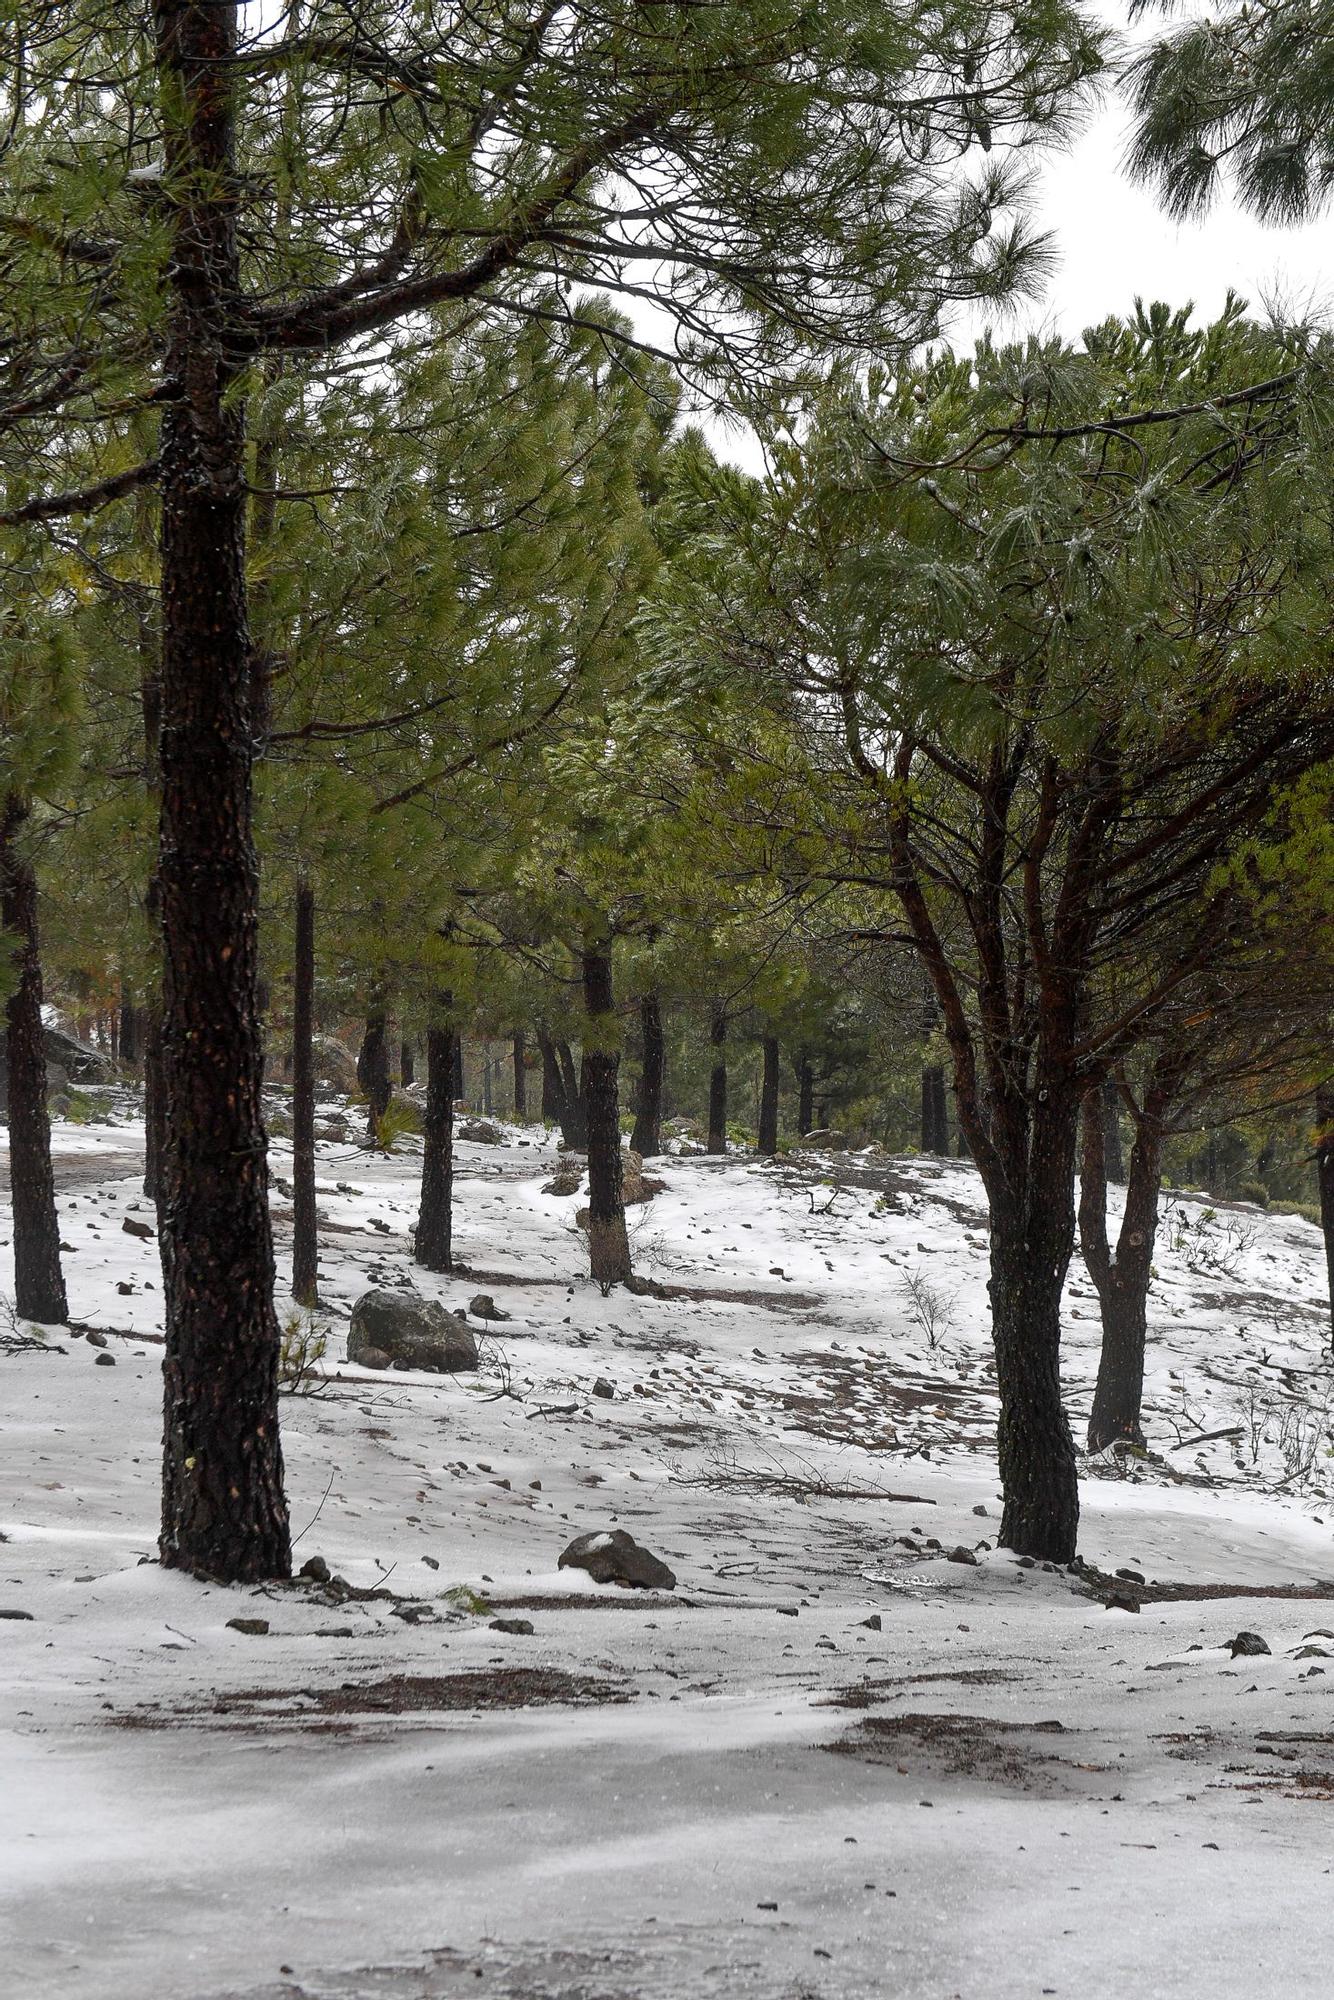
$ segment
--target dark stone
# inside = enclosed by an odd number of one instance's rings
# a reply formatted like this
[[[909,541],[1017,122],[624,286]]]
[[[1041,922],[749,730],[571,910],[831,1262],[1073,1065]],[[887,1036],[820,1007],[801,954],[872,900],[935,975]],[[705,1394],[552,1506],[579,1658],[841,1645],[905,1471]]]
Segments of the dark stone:
[[[382,1350],[374,1347],[367,1347],[360,1351],[357,1358],[358,1364],[366,1368],[376,1370],[387,1370],[391,1364],[391,1357]]]
[[[301,1567],[300,1575],[311,1579],[322,1584],[327,1584],[332,1576],[327,1562],[321,1557],[316,1555],[307,1559]]]
[[[96,1354],[95,1359],[95,1365],[108,1366],[112,1366],[116,1365],[115,1357],[111,1353],[103,1351]]]
[[[1141,1612],[1141,1606],[1138,1600],[1122,1594],[1113,1594],[1105,1600],[1104,1608],[1108,1610],[1116,1609],[1137,1614]]]
[[[497,1306],[492,1295],[478,1293],[469,1302],[468,1311],[473,1316],[486,1321],[499,1322],[509,1321],[511,1314]]]
[[[962,1546],[958,1546],[948,1553],[947,1560],[954,1563],[965,1565],[977,1566],[978,1558],[972,1550]]]
[[[1248,1631],[1241,1631],[1234,1638],[1227,1642],[1233,1657],[1270,1655],[1271,1648],[1261,1635]]]
[[[122,1226],[123,1233],[144,1240],[151,1240],[155,1232],[151,1226],[132,1217],[127,1216],[124,1220]]]
[[[1144,1574],[1132,1568],[1124,1567],[1116,1570],[1115,1575],[1117,1579],[1143,1585],[1145,1581]]]
[[[577,1567],[586,1571],[595,1581],[614,1583],[634,1588],[675,1589],[676,1577],[670,1569],[621,1529],[578,1536],[560,1555],[558,1568]]]
[[[604,1399],[614,1399],[616,1391],[613,1384],[605,1378],[597,1378],[593,1385],[592,1392],[594,1396]]]
[[[88,1344],[100,1349],[105,1349],[108,1344],[108,1337],[97,1329],[89,1329],[85,1336]]]
[[[25,1610],[7,1607],[0,1607],[0,1620],[20,1621],[33,1622],[33,1614]]]
[[[458,1372],[478,1367],[476,1343],[470,1329],[435,1301],[424,1299],[415,1293],[373,1289],[356,1300],[349,1325],[347,1354],[349,1362],[381,1367],[380,1355],[398,1367],[438,1372]],[[368,1354],[376,1355],[376,1361],[366,1362]]]
[[[510,1635],[523,1636],[532,1635],[535,1629],[533,1623],[528,1619],[500,1617],[490,1621],[489,1629]]]
[[[254,1617],[236,1617],[227,1621],[227,1627],[249,1636],[263,1636],[269,1633],[270,1628],[268,1619]]]
[[[883,1629],[882,1618],[880,1614],[873,1614],[861,1623],[864,1628],[878,1632]]]

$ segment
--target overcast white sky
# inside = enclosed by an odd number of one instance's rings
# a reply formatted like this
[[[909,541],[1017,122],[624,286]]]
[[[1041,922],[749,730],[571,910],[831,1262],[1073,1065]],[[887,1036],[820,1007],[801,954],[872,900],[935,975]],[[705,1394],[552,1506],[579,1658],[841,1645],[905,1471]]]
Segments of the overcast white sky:
[[[1202,222],[1177,225],[1163,214],[1150,191],[1131,185],[1121,169],[1128,120],[1124,105],[1114,100],[1102,111],[1070,153],[1054,157],[1044,170],[1038,215],[1042,226],[1054,232],[1061,262],[1044,304],[1021,311],[1018,324],[1045,323],[1072,339],[1109,313],[1126,311],[1136,295],[1179,306],[1192,299],[1205,317],[1220,308],[1229,287],[1246,296],[1257,311],[1277,297],[1292,314],[1334,309],[1334,215],[1294,228],[1264,228],[1227,202],[1220,202]]]

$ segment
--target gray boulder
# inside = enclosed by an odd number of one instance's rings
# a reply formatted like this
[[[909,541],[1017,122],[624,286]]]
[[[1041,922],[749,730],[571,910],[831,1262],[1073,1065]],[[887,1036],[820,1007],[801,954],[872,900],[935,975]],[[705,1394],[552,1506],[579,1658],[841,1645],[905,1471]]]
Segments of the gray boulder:
[[[849,1150],[849,1139],[847,1134],[831,1128],[820,1128],[812,1130],[805,1134],[802,1142],[804,1146],[832,1152]]]
[[[348,1332],[348,1362],[380,1367],[388,1364],[435,1372],[460,1372],[478,1368],[476,1342],[470,1329],[438,1303],[411,1293],[375,1289],[361,1295],[353,1309]]]
[[[582,1535],[566,1547],[559,1559],[558,1568],[575,1567],[583,1569],[595,1580],[635,1588],[673,1590],[677,1579],[667,1565],[641,1546],[623,1529]]]
[[[506,1144],[504,1131],[495,1121],[482,1118],[469,1119],[458,1127],[455,1136],[460,1140],[476,1143],[499,1146]]]

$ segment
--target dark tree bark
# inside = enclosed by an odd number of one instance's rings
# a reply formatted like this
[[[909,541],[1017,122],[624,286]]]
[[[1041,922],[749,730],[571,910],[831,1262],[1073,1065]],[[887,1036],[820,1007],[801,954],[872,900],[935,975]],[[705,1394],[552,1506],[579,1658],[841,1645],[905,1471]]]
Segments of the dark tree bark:
[[[511,1044],[513,1081],[513,1106],[515,1122],[527,1123],[526,1061],[527,1057],[526,1034],[522,1029],[513,1031]]]
[[[493,1114],[493,1063],[490,1045],[484,1042],[483,1048],[482,1077],[482,1107],[484,1116],[490,1118]]]
[[[357,1082],[368,1103],[367,1142],[373,1146],[378,1142],[380,1123],[388,1109],[392,1097],[387,1014],[383,1001],[378,994],[373,997],[368,1011],[356,1068]]]
[[[1331,1340],[1334,1345],[1334,1078],[1317,1089],[1315,1105],[1317,1123],[1316,1158],[1322,1230],[1325,1247],[1331,1318]]]
[[[415,1259],[425,1268],[438,1272],[452,1271],[452,1167],[456,1035],[449,1026],[432,1025],[426,1036],[427,1074],[420,1209],[415,1237]]]
[[[589,1240],[591,1277],[605,1290],[632,1276],[623,1197],[623,1168],[619,1114],[618,1077],[620,1058],[609,945],[599,944],[583,951],[582,978],[586,1021],[582,1052],[582,1094],[585,1110],[589,1174]]]
[[[463,1038],[457,1031],[452,1037],[453,1051],[452,1087],[454,1100],[463,1103],[466,1099],[466,1083]]]
[[[1106,1180],[1113,1185],[1125,1185],[1126,1175],[1121,1129],[1121,1114],[1122,1108],[1118,1083],[1115,1076],[1109,1075],[1102,1086],[1102,1122]]]
[[[132,989],[122,985],[119,1015],[118,1058],[123,1067],[136,1068],[140,1059],[139,1016]]]
[[[945,1073],[941,1065],[923,1066],[921,1074],[921,1150],[928,1155],[949,1156],[948,1114]]]
[[[400,1044],[399,1076],[401,1086],[406,1089],[415,1082],[415,1053],[413,1043],[407,1039],[403,1039]]]
[[[767,1033],[762,1040],[763,1061],[757,1139],[757,1149],[761,1155],[771,1158],[776,1157],[778,1146],[779,1083],[779,1043],[777,1037]]]
[[[814,1127],[814,1080],[813,1067],[807,1054],[803,1051],[799,1054],[796,1065],[798,1088],[798,1134],[805,1137]]]
[[[666,1044],[659,995],[654,991],[641,996],[640,1011],[642,1058],[631,1147],[644,1159],[659,1156],[662,1150],[661,1131],[666,1070]]]
[[[318,1303],[318,1252],[315,1174],[315,1086],[313,1048],[315,969],[315,895],[310,882],[302,877],[296,888],[292,1036],[293,1206],[292,1296],[298,1304],[313,1309]]]
[[[585,1151],[588,1143],[587,1115],[580,1071],[576,1070],[572,1051],[568,1042],[562,1040],[555,1044],[555,1053],[560,1069],[562,1088],[560,1119],[564,1144],[568,1150]]]
[[[554,1042],[544,1027],[539,1026],[537,1031],[542,1064],[541,1114],[544,1123],[551,1125],[561,1122],[564,1099],[564,1086]]]
[[[281,1577],[290,1573],[290,1539],[278,1426],[278,1338],[261,1101],[262,1055],[257,972],[258,869],[252,834],[252,734],[244,541],[246,482],[243,409],[226,335],[238,287],[235,142],[229,68],[236,48],[237,8],[198,0],[158,0],[155,26],[163,102],[165,184],[172,189],[168,320],[160,442],[162,658],[160,893],[164,952],[163,1065],[169,1139],[162,1165],[162,1241],[166,1318],[162,1562],[231,1583]]]
[[[1135,1129],[1122,1223],[1114,1251],[1107,1233],[1105,1136],[1106,1096],[1090,1090],[1083,1107],[1079,1231],[1084,1259],[1099,1296],[1103,1333],[1100,1363],[1088,1431],[1088,1449],[1099,1452],[1120,1439],[1143,1445],[1142,1406],[1148,1295],[1156,1237],[1163,1144],[1163,1115],[1181,1073],[1171,1053],[1163,1054],[1156,1065],[1143,1102],[1133,1113]]]
[[[727,1113],[728,1083],[726,1053],[728,1019],[725,1003],[716,997],[711,1004],[709,1037],[712,1057],[709,1090],[707,1151],[711,1154],[725,1154],[727,1146]]]
[[[28,815],[27,803],[15,792],[7,797],[0,827],[0,921],[14,956],[15,987],[6,1004],[6,1071],[16,1314],[20,1319],[58,1326],[68,1321],[53,1175],[47,1102],[45,1042],[42,1016],[43,986],[38,925],[37,883],[31,862],[17,844]]]

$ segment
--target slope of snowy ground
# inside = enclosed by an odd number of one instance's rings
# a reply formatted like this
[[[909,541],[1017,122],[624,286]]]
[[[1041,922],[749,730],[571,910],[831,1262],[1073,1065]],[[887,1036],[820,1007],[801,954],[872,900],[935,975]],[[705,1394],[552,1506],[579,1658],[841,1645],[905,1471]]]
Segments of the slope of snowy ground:
[[[456,1249],[468,1272],[436,1279],[409,1261],[418,1157],[321,1144],[322,1284],[331,1334],[323,1394],[284,1400],[284,1439],[298,1560],[318,1553],[342,1583],[224,1591],[156,1567],[160,1299],[155,1243],[123,1228],[152,1221],[131,1164],[137,1133],[125,1124],[57,1130],[72,1316],[111,1334],[105,1351],[67,1334],[1,1354],[0,1613],[0,1677],[0,1959],[16,1991],[81,2000],[482,1992],[533,2000],[1009,1999],[1023,1994],[1314,1996],[1328,1987],[1334,1757],[1334,1528],[1321,1244],[1310,1224],[1172,1201],[1152,1305],[1148,1425],[1159,1459],[1131,1472],[1085,1466],[1081,1551],[1105,1573],[1126,1567],[1163,1586],[1114,1585],[1139,1612],[1106,1607],[1111,1588],[989,1549],[998,1521],[981,1190],[966,1166],[855,1156],[780,1164],[676,1158],[634,1225],[637,1264],[667,1295],[604,1297],[586,1281],[574,1199],[543,1193],[556,1150],[530,1133],[459,1149]],[[373,1375],[341,1360],[350,1304],[369,1284],[411,1285],[455,1308],[486,1290],[511,1317],[485,1333],[478,1376]],[[676,1594],[632,1594],[556,1566],[574,1535],[619,1524],[673,1565]],[[1067,1380],[1077,1433],[1097,1367],[1097,1302],[1077,1260],[1067,1300]],[[276,1147],[274,1210],[282,1260],[290,1157]],[[1232,1658],[1237,1631],[1261,1632],[1272,1651]]]

